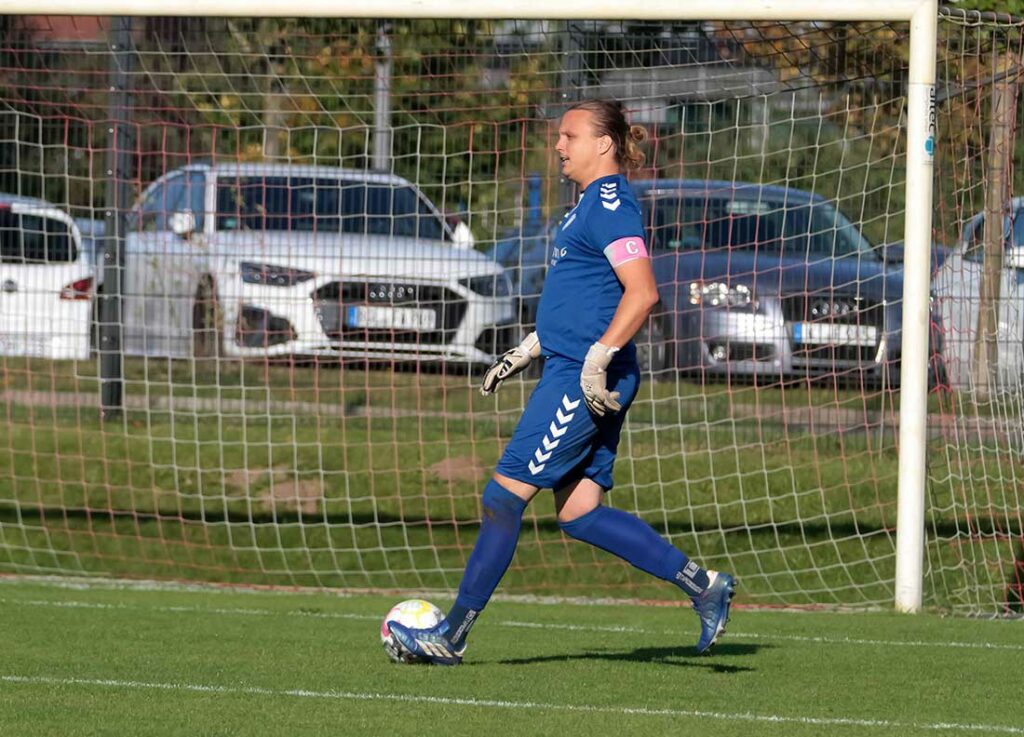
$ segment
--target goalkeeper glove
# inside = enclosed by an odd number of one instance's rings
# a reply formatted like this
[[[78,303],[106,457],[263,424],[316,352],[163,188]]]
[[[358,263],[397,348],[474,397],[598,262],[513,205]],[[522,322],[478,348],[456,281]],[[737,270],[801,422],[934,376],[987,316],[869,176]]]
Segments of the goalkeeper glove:
[[[494,362],[484,374],[480,389],[481,393],[486,396],[498,391],[503,381],[521,372],[530,364],[532,360],[540,356],[541,350],[539,338],[536,332],[531,332],[519,345],[507,351]]]
[[[597,342],[591,346],[585,358],[581,374],[580,383],[586,404],[592,413],[602,417],[608,412],[615,413],[621,409],[621,404],[617,401],[620,396],[619,392],[609,392],[606,385],[607,374],[606,370],[618,348],[612,348]]]

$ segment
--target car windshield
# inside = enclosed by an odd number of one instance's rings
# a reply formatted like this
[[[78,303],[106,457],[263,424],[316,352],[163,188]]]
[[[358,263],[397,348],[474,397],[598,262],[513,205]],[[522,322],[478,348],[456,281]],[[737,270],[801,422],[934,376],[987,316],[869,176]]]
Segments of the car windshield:
[[[440,240],[445,236],[442,220],[411,186],[396,186],[330,178],[275,177],[255,176],[218,179],[217,192],[217,229],[223,231],[240,230],[335,233],[403,236]]]
[[[3,207],[0,211],[0,263],[40,263],[73,262],[78,258],[78,253],[68,225],[54,218],[37,215],[17,213]]]
[[[713,250],[717,249],[746,250],[804,258],[828,258],[853,256],[876,258],[870,245],[853,224],[831,205],[823,202],[789,204],[776,200],[735,199],[730,197],[701,195],[681,198],[659,198],[655,204],[652,237],[654,249],[693,250]]]

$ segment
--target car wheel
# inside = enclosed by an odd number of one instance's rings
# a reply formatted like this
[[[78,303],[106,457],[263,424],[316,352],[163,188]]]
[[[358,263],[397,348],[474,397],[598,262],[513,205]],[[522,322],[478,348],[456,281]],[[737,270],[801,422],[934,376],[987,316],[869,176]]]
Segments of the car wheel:
[[[223,354],[223,317],[221,312],[214,282],[212,278],[207,277],[202,279],[198,287],[193,307],[193,342],[194,358],[220,358]]]
[[[634,339],[637,349],[637,356],[641,371],[645,374],[653,374],[656,379],[665,372],[673,368],[673,347],[670,341],[670,336],[666,326],[665,318],[661,316],[648,317],[647,323],[643,326]]]

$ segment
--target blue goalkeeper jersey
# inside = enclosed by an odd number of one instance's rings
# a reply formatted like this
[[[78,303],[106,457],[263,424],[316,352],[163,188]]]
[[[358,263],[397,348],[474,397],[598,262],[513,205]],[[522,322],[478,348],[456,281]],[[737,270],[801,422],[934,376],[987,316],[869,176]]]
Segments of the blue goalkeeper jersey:
[[[538,309],[537,330],[544,355],[562,356],[582,363],[590,346],[601,338],[609,325],[625,291],[614,270],[616,266],[636,258],[647,258],[642,217],[639,206],[625,177],[617,174],[597,179],[586,188],[576,205],[559,224]],[[622,349],[618,359],[635,360],[635,346],[631,343]]]

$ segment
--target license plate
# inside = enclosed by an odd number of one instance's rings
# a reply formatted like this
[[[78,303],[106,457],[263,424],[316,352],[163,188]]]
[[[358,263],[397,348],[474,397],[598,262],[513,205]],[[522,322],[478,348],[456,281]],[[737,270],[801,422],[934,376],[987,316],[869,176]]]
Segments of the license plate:
[[[801,344],[834,345],[861,345],[870,346],[878,343],[877,327],[871,326],[821,323],[805,323],[793,324],[793,336],[794,342]]]
[[[367,305],[356,305],[347,307],[346,318],[346,326],[356,328],[428,331],[436,329],[437,314],[432,310],[428,309]]]

